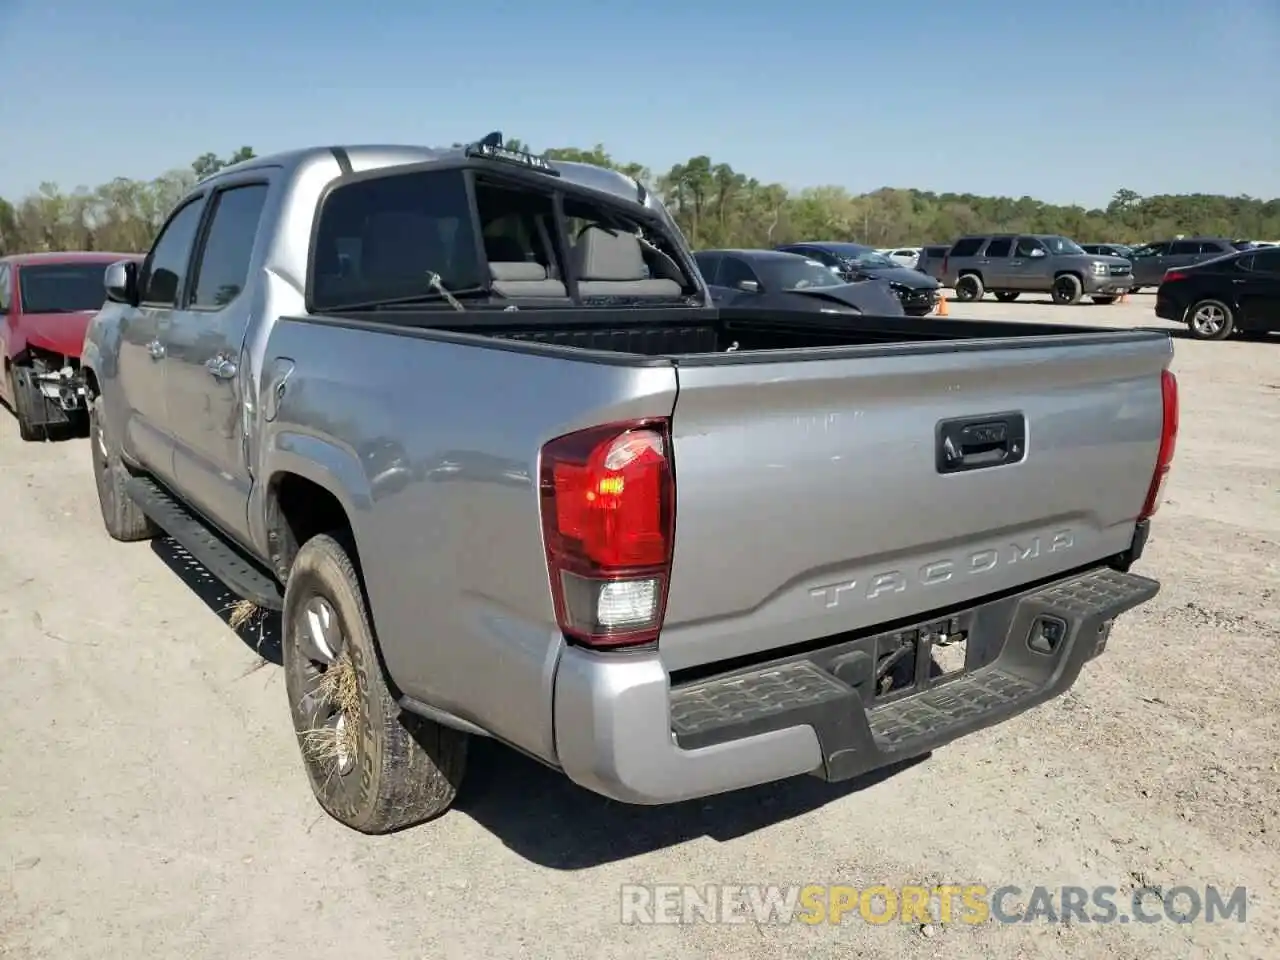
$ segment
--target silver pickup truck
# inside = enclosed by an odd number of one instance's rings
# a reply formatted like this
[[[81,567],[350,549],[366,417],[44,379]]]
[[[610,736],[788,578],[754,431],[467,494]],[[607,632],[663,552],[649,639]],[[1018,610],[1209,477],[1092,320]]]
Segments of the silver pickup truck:
[[[200,182],[173,212],[143,263],[106,268],[107,304],[88,330],[82,364],[91,401],[93,467],[107,532],[122,541],[168,534],[243,597],[282,614],[284,678],[306,771],[320,804],[344,825],[372,834],[436,817],[453,803],[472,736],[494,737],[611,799],[662,805],[805,774],[841,781],[916,756],[1060,695],[1104,648],[1114,619],[1157,594],[1158,583],[1127,571],[1141,555],[1173,453],[1178,418],[1171,341],[1163,332],[717,310],[684,239],[658,198],[620,173],[512,152],[493,135],[467,148],[324,147],[245,161]]]

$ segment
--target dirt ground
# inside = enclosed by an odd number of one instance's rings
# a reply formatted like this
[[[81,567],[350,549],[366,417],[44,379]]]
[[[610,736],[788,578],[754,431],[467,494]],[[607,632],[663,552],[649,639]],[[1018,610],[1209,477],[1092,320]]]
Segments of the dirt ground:
[[[164,543],[115,545],[101,529],[85,440],[23,445],[7,412],[0,417],[0,958],[359,958],[851,958],[1280,957],[1280,460],[1280,342],[1206,344],[1176,341],[1184,415],[1174,471],[1141,571],[1163,581],[1159,597],[1119,622],[1108,649],[1069,695],[1004,725],[959,741],[880,783],[828,786],[809,779],[667,809],[628,808],[597,798],[503,748],[482,743],[456,810],[436,823],[378,840],[347,832],[320,813],[300,767],[279,669],[259,656],[253,629],[238,639],[218,612],[231,598]],[[1111,885],[1124,892],[1140,885],[1248,888],[1247,922],[898,924],[622,926],[619,918],[622,883],[888,884]],[[1059,308],[1039,303],[952,305],[951,315],[1156,326],[1149,293],[1124,306]]]

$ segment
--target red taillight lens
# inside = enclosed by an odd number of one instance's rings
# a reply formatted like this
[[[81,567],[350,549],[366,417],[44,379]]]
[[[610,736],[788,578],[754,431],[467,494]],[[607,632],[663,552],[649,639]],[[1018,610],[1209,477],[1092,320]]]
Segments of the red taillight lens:
[[[593,647],[612,647],[656,641],[664,617],[674,538],[674,484],[669,423],[665,420],[649,420],[594,427],[554,439],[543,447],[540,471],[542,525],[553,597],[559,626],[566,635]]]
[[[1162,282],[1170,282],[1183,281],[1188,279],[1188,274],[1172,269],[1167,271],[1162,278]]]
[[[1150,517],[1158,510],[1171,467],[1176,445],[1179,421],[1179,398],[1176,376],[1166,369],[1162,374],[1163,417],[1160,444],[1156,466],[1146,499],[1138,519],[1144,520]]]

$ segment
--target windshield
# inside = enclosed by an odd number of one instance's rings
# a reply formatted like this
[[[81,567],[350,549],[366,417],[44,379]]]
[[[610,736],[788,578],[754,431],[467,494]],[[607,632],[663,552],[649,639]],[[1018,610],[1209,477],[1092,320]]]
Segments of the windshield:
[[[1041,239],[1052,254],[1083,254],[1086,252],[1075,242],[1067,238],[1060,236],[1048,236]]]
[[[844,282],[830,269],[817,261],[804,259],[793,260],[789,258],[784,261],[780,260],[757,265],[768,278],[767,287],[785,290],[798,290],[838,286]]]
[[[25,314],[44,314],[95,311],[100,310],[105,303],[104,274],[107,263],[75,263],[65,264],[28,265],[20,268],[18,278],[22,309]]]

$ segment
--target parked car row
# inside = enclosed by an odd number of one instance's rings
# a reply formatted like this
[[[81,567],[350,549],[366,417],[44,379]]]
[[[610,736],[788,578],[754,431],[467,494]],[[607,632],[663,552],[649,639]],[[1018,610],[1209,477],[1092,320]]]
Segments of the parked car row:
[[[869,247],[846,242],[808,241],[783,245],[773,249],[721,249],[697,251],[695,259],[717,303],[747,308],[776,309],[785,304],[788,309],[925,317],[937,307],[941,284],[927,275],[900,264]]]

